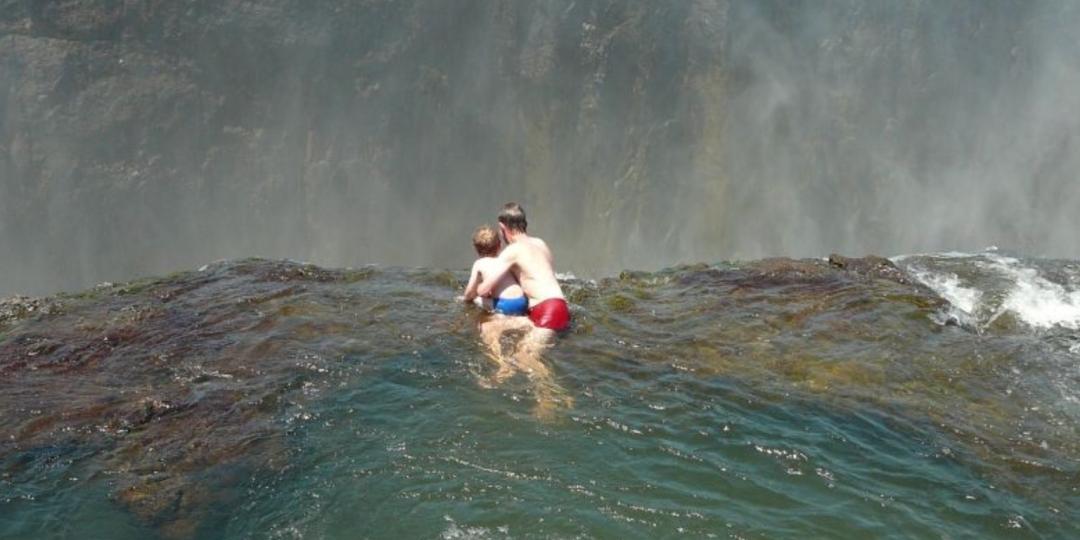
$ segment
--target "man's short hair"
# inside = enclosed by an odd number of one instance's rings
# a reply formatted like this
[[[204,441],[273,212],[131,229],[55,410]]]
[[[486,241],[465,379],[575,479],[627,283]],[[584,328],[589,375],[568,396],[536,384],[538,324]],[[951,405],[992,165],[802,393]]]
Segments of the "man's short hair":
[[[527,224],[526,216],[524,208],[519,204],[515,202],[509,202],[504,205],[502,210],[498,216],[498,222],[501,223],[511,230],[519,232],[526,232]]]
[[[498,255],[500,247],[500,241],[499,236],[493,228],[487,225],[482,225],[476,229],[472,237],[474,247],[479,255],[486,257]]]

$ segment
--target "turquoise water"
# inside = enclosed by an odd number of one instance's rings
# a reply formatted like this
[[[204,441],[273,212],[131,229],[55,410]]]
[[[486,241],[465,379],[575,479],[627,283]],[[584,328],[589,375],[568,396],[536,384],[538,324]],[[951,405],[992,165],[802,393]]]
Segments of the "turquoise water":
[[[916,280],[907,283],[839,270],[819,261],[695,267],[595,282],[567,280],[577,326],[544,356],[551,378],[518,375],[498,384],[475,336],[476,311],[450,303],[461,275],[419,270],[328,271],[289,263],[249,261],[50,299],[3,322],[0,346],[4,419],[0,431],[0,538],[80,537],[317,538],[701,538],[910,537],[1067,538],[1079,533],[1074,331],[1068,318],[1043,329],[1027,325],[1020,310],[984,320],[942,322],[954,305]],[[924,258],[901,263],[908,273],[938,271],[955,270],[956,260]],[[1070,287],[1068,263],[1029,262],[1032,267]]]

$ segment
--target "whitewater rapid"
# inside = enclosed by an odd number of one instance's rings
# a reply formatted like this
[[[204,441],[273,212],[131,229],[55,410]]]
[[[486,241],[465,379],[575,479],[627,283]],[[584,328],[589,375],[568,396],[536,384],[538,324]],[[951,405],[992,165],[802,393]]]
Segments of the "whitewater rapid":
[[[1080,329],[1080,265],[1073,261],[1027,261],[988,250],[981,253],[960,253],[956,252],[900,256],[893,259],[920,282],[933,290],[949,303],[950,307],[942,321],[953,321],[980,328],[992,324],[1006,312],[1034,330],[1044,330],[1053,328]]]

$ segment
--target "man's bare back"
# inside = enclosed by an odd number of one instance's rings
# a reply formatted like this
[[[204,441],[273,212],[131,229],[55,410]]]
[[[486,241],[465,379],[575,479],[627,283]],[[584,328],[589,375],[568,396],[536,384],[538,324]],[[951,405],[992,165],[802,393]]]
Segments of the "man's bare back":
[[[505,247],[496,259],[499,262],[491,267],[490,274],[499,278],[482,282],[477,290],[480,296],[491,296],[495,294],[497,283],[508,274],[514,276],[528,298],[531,307],[550,299],[564,299],[565,297],[556,277],[553,265],[553,258],[550,250],[542,239],[530,237],[521,232],[511,238],[509,245]]]
[[[524,237],[508,245],[499,258],[505,263],[510,263],[510,271],[517,279],[529,300],[530,306],[534,306],[548,299],[555,298],[564,298],[564,294],[557,280],[553,265],[553,256],[547,245],[542,239],[533,237]]]
[[[510,218],[504,220],[510,205],[500,215],[499,229],[508,244],[498,255],[499,264],[493,268],[492,279],[496,281],[508,273],[516,277],[529,301],[530,319],[537,330],[566,331],[570,323],[569,309],[555,273],[551,251],[542,239],[529,237],[525,229],[524,211],[517,205],[509,212]],[[477,292],[482,296],[493,295],[494,283],[489,285],[481,284]]]

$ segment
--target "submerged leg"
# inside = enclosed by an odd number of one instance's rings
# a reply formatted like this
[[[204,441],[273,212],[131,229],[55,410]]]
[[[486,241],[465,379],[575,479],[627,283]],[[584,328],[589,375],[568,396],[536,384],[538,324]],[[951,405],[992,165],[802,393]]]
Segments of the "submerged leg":
[[[479,328],[481,340],[485,348],[485,353],[498,363],[502,356],[502,348],[500,339],[502,334],[502,328],[497,319],[491,318],[479,324]]]
[[[480,332],[487,356],[499,367],[492,377],[491,383],[500,383],[512,376],[515,370],[512,360],[503,354],[501,339],[504,334],[511,331],[518,331],[531,327],[531,322],[525,317],[508,317],[500,315],[496,315],[480,324]]]
[[[543,352],[547,350],[554,342],[555,333],[547,329],[531,327],[519,341],[515,349],[513,360],[517,367],[525,371],[532,377],[539,377],[543,379],[550,379],[551,375],[547,367],[540,359]]]
[[[542,420],[552,420],[556,409],[573,407],[573,399],[555,381],[553,375],[547,365],[541,359],[542,354],[555,343],[555,332],[548,329],[533,327],[520,340],[514,354],[514,362],[517,367],[527,373],[533,385],[537,403],[533,411],[534,416]]]
[[[501,338],[504,330],[500,320],[492,318],[483,322],[479,325],[480,335],[484,348],[486,356],[495,363],[498,367],[496,374],[492,377],[492,382],[500,382],[512,375],[513,369],[509,362],[504,357],[502,349]]]

